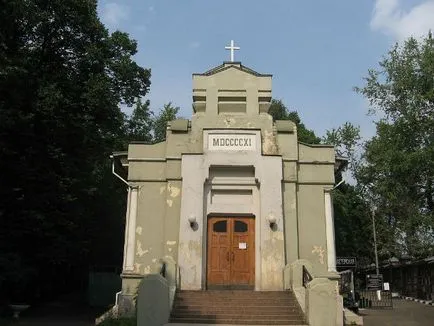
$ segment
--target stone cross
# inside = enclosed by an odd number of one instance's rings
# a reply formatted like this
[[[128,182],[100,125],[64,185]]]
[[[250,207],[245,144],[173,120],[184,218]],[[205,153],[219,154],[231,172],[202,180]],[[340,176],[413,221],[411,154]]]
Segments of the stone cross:
[[[234,46],[234,42],[235,41],[231,40],[231,44],[230,46],[226,46],[225,48],[226,50],[230,50],[231,52],[231,60],[229,61],[234,62],[234,50],[240,50],[240,47],[238,47]]]

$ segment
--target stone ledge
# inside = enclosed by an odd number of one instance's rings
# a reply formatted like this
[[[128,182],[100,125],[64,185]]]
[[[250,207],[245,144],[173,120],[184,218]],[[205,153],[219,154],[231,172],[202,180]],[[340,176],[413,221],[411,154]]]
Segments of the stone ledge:
[[[363,324],[363,317],[354,313],[354,312],[346,308],[344,310],[344,325],[353,325],[362,326]]]
[[[238,324],[202,324],[180,323],[166,323],[168,324],[164,324],[164,326],[210,326],[214,325],[219,326],[241,326]],[[300,324],[298,325],[291,325],[294,326],[309,326],[306,324]],[[280,326],[275,324],[274,324],[272,325],[260,325],[263,326]],[[257,325],[247,325],[243,324],[242,326],[259,326]]]
[[[419,299],[411,297],[404,296],[400,296],[400,298],[404,300],[413,301],[427,305],[434,306],[434,301],[432,300],[427,300]]]

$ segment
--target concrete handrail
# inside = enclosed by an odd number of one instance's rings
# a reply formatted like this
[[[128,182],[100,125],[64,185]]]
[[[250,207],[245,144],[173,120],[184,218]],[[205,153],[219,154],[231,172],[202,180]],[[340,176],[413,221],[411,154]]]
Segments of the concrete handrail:
[[[139,286],[136,306],[137,316],[137,326],[158,326],[163,325],[168,322],[171,310],[170,303],[170,290],[168,280],[159,273],[154,274],[149,274],[144,276]]]
[[[324,275],[320,275],[314,271],[312,264],[308,260],[300,259],[286,266],[284,270],[284,282],[285,289],[291,289],[293,292],[301,308],[305,314],[307,321],[311,326],[328,325],[342,325],[343,318],[342,311],[342,299],[337,291],[337,281],[340,276],[336,273],[327,273]]]
[[[162,325],[168,322],[172,308],[179,279],[179,269],[172,257],[166,256],[160,260],[161,264],[159,270],[154,274],[145,275],[140,284],[139,288],[137,304],[137,320],[138,326],[155,326]]]
[[[179,267],[172,257],[168,256],[165,256],[162,260],[162,265],[161,272],[163,277],[167,280],[169,289],[169,298],[170,308],[172,308],[176,291],[176,290],[179,286]]]

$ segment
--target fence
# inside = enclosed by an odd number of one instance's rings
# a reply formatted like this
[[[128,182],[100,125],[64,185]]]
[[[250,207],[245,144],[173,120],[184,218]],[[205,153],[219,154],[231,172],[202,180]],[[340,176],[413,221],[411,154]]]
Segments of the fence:
[[[352,270],[347,270],[339,272],[340,276],[341,276],[339,280],[339,291],[343,298],[343,302],[344,306],[345,307],[356,312],[357,312],[358,308],[358,303],[355,297],[354,277],[353,272]]]
[[[121,290],[121,279],[119,269],[117,266],[102,266],[97,267],[93,267],[89,272],[88,277],[88,301],[89,305],[97,307],[104,307],[109,305],[114,304],[115,300],[116,293]]]
[[[434,300],[434,256],[415,261],[392,259],[380,266],[380,272],[384,278],[384,282],[390,283],[391,291],[406,296],[413,297],[424,300]],[[362,281],[359,287],[363,287],[365,275],[374,273],[375,267],[369,266],[360,270],[358,279]]]
[[[392,292],[388,291],[382,291],[366,290],[356,291],[356,299],[358,303],[359,308],[393,308]]]

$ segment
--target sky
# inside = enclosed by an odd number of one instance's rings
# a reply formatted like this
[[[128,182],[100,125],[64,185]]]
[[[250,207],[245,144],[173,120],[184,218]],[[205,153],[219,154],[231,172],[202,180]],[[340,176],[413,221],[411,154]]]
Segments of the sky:
[[[101,20],[110,31],[120,30],[127,33],[138,42],[138,52],[135,56],[136,63],[151,70],[151,87],[147,98],[156,112],[168,102],[180,107],[180,115],[185,118],[192,118],[192,74],[204,72],[230,59],[230,52],[224,49],[233,40],[241,49],[235,53],[235,60],[260,73],[273,74],[272,89],[273,98],[280,99],[292,110],[296,110],[306,126],[320,136],[324,135],[326,130],[338,127],[348,121],[360,127],[362,136],[366,139],[375,134],[374,117],[367,115],[369,106],[367,100],[353,90],[353,86],[363,86],[369,68],[378,68],[378,63],[392,46],[410,36],[420,37],[426,35],[430,28],[434,30],[434,0],[297,0],[214,0],[98,0],[98,12]]]

